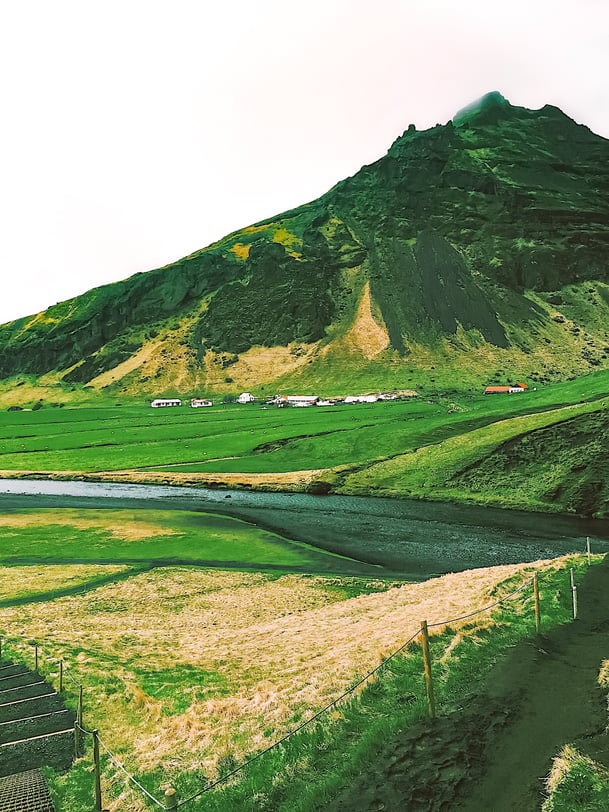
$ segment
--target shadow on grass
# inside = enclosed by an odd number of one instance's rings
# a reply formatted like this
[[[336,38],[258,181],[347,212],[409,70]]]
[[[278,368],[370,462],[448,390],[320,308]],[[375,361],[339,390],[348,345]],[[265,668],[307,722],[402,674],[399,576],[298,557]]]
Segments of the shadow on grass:
[[[125,571],[95,578],[87,582],[27,595],[22,595],[0,600],[0,608],[7,608],[54,600],[58,598],[80,594],[85,594],[107,584],[119,582],[154,568],[154,565],[146,565],[143,561],[141,566],[132,568]],[[37,560],[24,558],[17,561],[3,561],[1,566],[33,565],[42,563],[52,565],[72,564],[77,563],[108,564],[126,563],[119,561],[90,561],[86,560],[72,561],[57,561],[49,562],[41,559]]]
[[[250,563],[237,561],[224,561],[180,558],[142,559],[109,558],[91,559],[70,558],[49,560],[42,557],[13,557],[5,559],[0,565],[6,567],[36,565],[58,566],[84,564],[96,565],[131,565],[131,568],[125,571],[95,578],[85,583],[0,600],[0,609],[50,601],[63,597],[86,594],[102,586],[126,580],[134,576],[156,569],[180,566],[222,570],[285,574],[297,574],[331,576],[370,577],[386,579],[393,581],[413,581],[413,577],[365,566],[361,568],[346,566],[342,568],[326,569],[302,566],[292,566]]]

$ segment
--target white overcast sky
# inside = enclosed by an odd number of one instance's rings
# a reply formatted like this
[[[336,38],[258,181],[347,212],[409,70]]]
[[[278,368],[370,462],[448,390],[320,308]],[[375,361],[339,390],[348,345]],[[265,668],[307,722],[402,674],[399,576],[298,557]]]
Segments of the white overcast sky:
[[[96,286],[165,264],[210,243],[229,232],[317,197],[339,180],[380,157],[412,121],[419,129],[448,121],[458,109],[489,90],[499,89],[512,103],[535,108],[549,102],[609,138],[609,1],[601,0],[201,0],[0,0],[0,257],[2,277],[0,323],[34,312]]]

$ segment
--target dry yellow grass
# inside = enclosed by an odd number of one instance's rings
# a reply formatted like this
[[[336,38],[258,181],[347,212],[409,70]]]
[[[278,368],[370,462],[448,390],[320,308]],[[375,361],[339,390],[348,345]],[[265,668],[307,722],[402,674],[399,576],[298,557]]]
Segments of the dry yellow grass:
[[[25,594],[32,594],[67,588],[81,584],[85,584],[93,578],[120,573],[128,569],[125,565],[63,565],[59,566],[35,565],[27,566],[4,567],[0,568],[0,596],[4,599],[8,599]]]
[[[602,660],[602,662],[598,677],[598,683],[601,688],[608,690],[609,688],[609,659]],[[609,694],[608,696],[607,703],[609,709]]]
[[[9,470],[0,470],[0,479],[6,478],[10,479],[34,477],[38,479],[79,479],[87,481],[104,481],[146,484],[174,484],[184,486],[199,486],[204,485],[240,488],[245,487],[252,490],[276,490],[298,492],[327,470],[339,470],[348,466],[339,466],[334,469],[315,469],[299,471],[274,473],[199,473],[195,472],[187,473],[168,471],[117,471],[88,473],[84,474],[78,471],[52,471],[40,472],[24,470],[17,472]]]
[[[216,363],[216,353],[208,352],[205,357],[206,371],[206,382],[208,386],[218,388],[241,388],[245,390],[258,388],[261,382],[268,382],[294,371],[306,364],[314,352],[317,344],[299,344],[297,353],[293,352],[294,345],[270,347],[253,347],[239,356],[239,360],[227,369]],[[227,374],[232,380],[231,386],[227,387],[225,381]]]
[[[571,745],[565,745],[553,761],[551,770],[545,781],[547,793],[554,792],[569,773],[574,763],[582,758],[581,754]]]
[[[148,341],[142,348],[124,362],[92,379],[89,384],[100,389],[118,381],[130,373],[141,367],[156,366],[155,361],[161,348],[163,343],[161,339]]]
[[[239,259],[244,260],[248,258],[251,247],[251,244],[235,243],[229,250],[236,255]]]
[[[181,387],[187,390],[197,385],[199,376],[191,369],[191,358],[188,347],[183,343],[184,336],[193,319],[183,319],[178,329],[148,342],[130,358],[88,382],[92,386],[99,389],[122,380],[137,371],[140,377],[148,378],[155,381],[147,386],[130,384],[134,392],[148,389],[152,391],[179,391]]]
[[[488,592],[498,583],[531,565],[508,565],[448,575],[424,583],[395,587],[387,591],[340,601],[324,579],[290,575],[271,581],[259,574],[210,572],[176,569],[146,573],[86,594],[28,607],[28,613],[7,609],[0,611],[0,622],[9,635],[46,639],[53,649],[75,659],[84,684],[98,684],[84,693],[90,722],[101,727],[109,744],[127,752],[131,767],[140,772],[159,767],[183,770],[200,769],[211,775],[219,757],[230,751],[238,757],[269,742],[268,729],[276,736],[288,729],[295,712],[307,713],[338,696],[356,676],[376,665],[384,654],[400,646],[424,618],[432,623],[451,619],[489,603]],[[224,690],[202,694],[194,671],[192,688],[185,689],[186,709],[174,715],[162,715],[162,700],[146,695],[138,675],[143,671],[184,672],[184,668],[200,669],[204,686],[222,685]],[[110,661],[112,676],[123,681],[121,692],[104,690]]]
[[[390,340],[385,325],[377,322],[373,315],[369,281],[365,282],[355,319],[353,324],[343,339],[346,349],[352,352],[360,352],[368,359],[372,359],[389,346]]]
[[[80,391],[67,393],[60,382],[60,376],[56,374],[46,374],[34,382],[29,381],[23,382],[19,380],[15,386],[15,379],[0,381],[0,408],[6,408],[17,405],[22,406],[28,403],[32,403],[38,400],[44,400],[48,402],[62,402],[69,401],[76,404],[86,399],[88,393]]]
[[[90,380],[88,384],[98,389],[120,382],[133,394],[151,393],[184,390],[188,391],[204,384],[205,373],[193,366],[193,352],[187,345],[186,337],[193,324],[207,308],[207,299],[203,299],[195,311],[182,318],[179,325],[164,330],[155,338],[148,341],[133,355],[125,361]]]
[[[134,516],[132,511],[116,510],[109,515],[96,510],[62,508],[61,510],[45,509],[36,510],[31,513],[17,513],[0,516],[0,527],[13,527],[17,528],[32,527],[46,527],[50,525],[68,526],[78,529],[101,529],[105,530],[115,537],[127,541],[137,541],[147,538],[161,535],[166,536],[176,533],[169,527],[163,527],[150,522],[142,521],[139,516]]]

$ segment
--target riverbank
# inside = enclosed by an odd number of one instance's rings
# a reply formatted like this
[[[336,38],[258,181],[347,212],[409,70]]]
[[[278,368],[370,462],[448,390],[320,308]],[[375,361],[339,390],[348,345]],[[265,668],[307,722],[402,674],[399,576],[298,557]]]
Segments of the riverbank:
[[[177,486],[181,487],[256,490],[272,492],[308,492],[312,484],[325,473],[323,468],[304,471],[295,471],[280,473],[218,473],[214,474],[202,473],[125,471],[95,472],[69,471],[40,471],[30,470],[16,471],[0,470],[0,480],[11,479],[100,482]]]
[[[585,549],[586,537],[590,537],[594,552],[609,552],[609,522],[561,515],[549,515],[443,503],[340,495],[316,496],[300,492],[287,493],[109,482],[61,481],[25,479],[0,480],[0,509],[67,507],[206,511],[242,519],[287,538],[303,542],[326,551],[358,559],[416,579],[474,568],[546,559]]]
[[[443,396],[434,400],[337,406],[327,410],[249,408],[223,406],[199,414],[200,410],[170,410],[164,413],[144,407],[84,408],[0,414],[0,476],[154,484],[291,493],[342,494],[484,505],[546,513],[609,517],[609,480],[604,451],[609,439],[609,412],[598,379],[592,391],[574,401],[573,382],[513,399],[468,398],[457,404]]]

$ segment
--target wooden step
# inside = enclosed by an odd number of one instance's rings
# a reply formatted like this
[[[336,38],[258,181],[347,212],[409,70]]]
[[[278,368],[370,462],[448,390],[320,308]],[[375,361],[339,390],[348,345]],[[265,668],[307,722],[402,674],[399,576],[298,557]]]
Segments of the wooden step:
[[[25,685],[32,684],[42,679],[40,675],[36,672],[26,671],[8,676],[2,676],[0,673],[0,692],[15,687],[21,687]]]
[[[44,680],[40,678],[38,680],[30,684],[4,690],[0,689],[0,705],[13,701],[45,695],[54,689]]]
[[[0,722],[12,721],[30,717],[56,710],[62,709],[64,705],[62,697],[55,691],[50,688],[48,694],[40,696],[0,704]]]
[[[0,744],[3,744],[55,732],[73,727],[76,716],[74,712],[65,708],[33,716],[27,718],[0,723]]]
[[[0,677],[9,676],[22,673],[27,673],[29,669],[25,666],[21,664],[6,663],[0,667]]]
[[[6,776],[27,770],[44,766],[48,766],[59,771],[66,771],[71,765],[74,754],[74,735],[73,728],[70,728],[40,736],[20,740],[0,745],[0,776]]]

